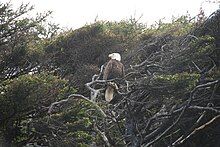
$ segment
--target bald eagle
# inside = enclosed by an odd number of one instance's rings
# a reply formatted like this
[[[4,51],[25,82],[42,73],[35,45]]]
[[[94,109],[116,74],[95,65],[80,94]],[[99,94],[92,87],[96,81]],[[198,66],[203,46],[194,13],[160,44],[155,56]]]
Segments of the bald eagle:
[[[121,62],[121,55],[118,53],[112,53],[113,54],[109,54],[108,58],[109,56],[110,59],[107,63],[104,70],[103,75],[103,79],[106,80],[117,78],[121,78],[124,77],[124,66]],[[114,92],[116,88],[117,89],[118,88],[117,84],[113,82],[109,82],[106,89],[105,94],[105,99],[108,103],[109,102],[113,99]]]

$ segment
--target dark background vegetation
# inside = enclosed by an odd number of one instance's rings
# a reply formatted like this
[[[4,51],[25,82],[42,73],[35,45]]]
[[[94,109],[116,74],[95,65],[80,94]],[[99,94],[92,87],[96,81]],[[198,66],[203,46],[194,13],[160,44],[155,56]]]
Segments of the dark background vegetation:
[[[118,22],[98,21],[75,30],[61,31],[58,25],[46,22],[51,12],[40,14],[34,18],[25,17],[33,8],[28,5],[22,5],[16,10],[12,9],[11,3],[0,3],[0,146],[25,146],[29,147],[46,146],[130,146],[134,147],[149,146],[161,147],[166,146],[197,146],[216,147],[220,146],[220,81],[220,10],[208,17],[204,16],[202,9],[198,16],[194,18],[186,15],[174,19],[169,23],[164,23],[160,20],[157,25],[147,26],[133,18]],[[103,91],[99,92],[96,101],[90,101],[90,91],[84,84],[91,82],[93,75],[99,74],[101,66],[108,60],[107,55],[115,51],[122,55],[122,61],[125,66],[126,75],[117,94],[117,101],[112,105],[104,101]],[[91,88],[104,88],[105,84],[97,82]],[[79,98],[69,96],[72,94],[80,94]]]

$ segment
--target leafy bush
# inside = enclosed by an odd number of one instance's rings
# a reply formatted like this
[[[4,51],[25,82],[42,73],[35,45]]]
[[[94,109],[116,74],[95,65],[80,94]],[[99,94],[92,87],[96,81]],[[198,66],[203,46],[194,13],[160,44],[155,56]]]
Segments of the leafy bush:
[[[35,119],[40,118],[46,115],[45,108],[49,106],[53,102],[65,98],[68,94],[76,92],[72,87],[68,87],[67,81],[59,79],[60,78],[51,75],[45,74],[41,74],[37,75],[27,75],[19,76],[18,78],[4,81],[0,85],[0,92],[1,90],[0,99],[1,104],[0,107],[1,111],[0,113],[1,125],[1,129],[3,129],[2,133],[3,133],[5,138],[8,142],[13,141],[11,142],[18,143],[24,141],[21,137],[27,136],[23,139],[28,139],[29,134],[25,128],[29,125],[27,122],[31,122],[31,120]]]

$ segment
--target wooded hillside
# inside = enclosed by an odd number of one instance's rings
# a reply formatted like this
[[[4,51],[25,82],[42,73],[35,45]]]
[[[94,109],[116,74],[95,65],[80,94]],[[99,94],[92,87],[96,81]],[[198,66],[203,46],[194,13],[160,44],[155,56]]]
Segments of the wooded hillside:
[[[0,146],[21,146],[32,147],[47,146],[58,147],[62,146],[99,147],[107,146],[118,147],[128,146],[135,147],[162,147],[167,146],[202,147],[220,147],[220,141],[220,30],[220,9],[208,17],[199,17],[192,18],[188,15],[175,18],[169,23],[158,22],[158,24],[150,26],[140,23],[134,18],[118,22],[98,21],[75,30],[61,30],[58,25],[46,22],[51,12],[40,14],[34,18],[26,17],[33,8],[28,5],[22,5],[16,10],[12,9],[11,3],[0,3],[0,137]],[[123,63],[125,67],[125,77],[109,80],[120,83],[113,101],[109,103],[104,100],[104,91],[109,81],[102,80],[104,64],[108,61],[108,54],[115,52],[121,53]]]

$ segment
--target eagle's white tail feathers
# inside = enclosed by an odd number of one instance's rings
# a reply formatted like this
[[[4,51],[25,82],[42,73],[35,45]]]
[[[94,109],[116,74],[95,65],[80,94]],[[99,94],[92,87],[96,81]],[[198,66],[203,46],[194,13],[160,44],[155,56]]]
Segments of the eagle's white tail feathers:
[[[108,103],[109,102],[113,99],[114,89],[112,86],[107,86],[105,93],[105,99]]]
[[[105,99],[108,103],[109,102],[113,99],[115,90],[118,90],[118,87],[116,83],[114,82],[109,82],[105,92]]]

